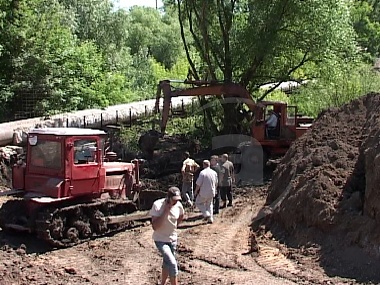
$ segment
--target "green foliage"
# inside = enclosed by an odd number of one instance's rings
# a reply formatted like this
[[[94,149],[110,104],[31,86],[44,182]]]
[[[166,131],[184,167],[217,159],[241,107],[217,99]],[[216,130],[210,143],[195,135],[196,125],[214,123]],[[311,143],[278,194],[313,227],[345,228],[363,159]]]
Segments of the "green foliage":
[[[379,73],[375,72],[367,65],[350,65],[348,64],[338,72],[326,72],[326,75],[317,80],[311,82],[290,97],[290,102],[297,105],[303,114],[316,117],[321,110],[331,107],[338,107],[347,102],[371,92],[380,92],[380,77]]]
[[[182,58],[179,58],[176,63],[171,69],[167,69],[161,64],[156,61],[156,60],[152,59],[152,65],[155,83],[163,79],[182,79],[186,78],[188,70],[188,63],[185,57]]]
[[[139,139],[142,134],[149,130],[149,128],[147,124],[138,124],[140,125],[135,125],[130,128],[128,127],[122,127],[120,131],[119,138],[120,141],[128,151],[132,152],[136,152],[140,151],[138,144]]]
[[[361,47],[367,51],[373,56],[380,56],[380,3],[377,1],[373,1],[369,0],[367,1],[354,1],[352,6],[351,13],[352,18],[353,22],[353,26],[358,36],[358,41]]]
[[[280,101],[289,103],[290,101],[290,100],[287,94],[279,90],[275,90],[267,95],[265,98],[265,100],[270,101]],[[253,93],[253,94],[255,98],[259,98],[264,94],[266,90],[259,90]]]
[[[185,0],[187,1],[176,1],[181,4],[179,13],[183,23],[184,28],[188,27],[194,41],[194,45],[202,60],[206,65],[211,79],[215,79],[240,82],[252,90],[265,83],[283,81],[293,79],[296,71],[309,62],[313,62],[318,65],[325,65],[325,60],[332,57],[342,59],[352,56],[355,52],[354,35],[350,20],[350,9],[349,2],[344,0],[307,0],[301,2],[297,0],[285,1],[280,0],[272,1],[261,0],[233,1],[228,0],[218,1]]]
[[[163,74],[168,76],[173,75],[183,77],[187,69],[182,61],[176,62],[181,50],[175,22],[172,17],[160,14],[156,11],[144,8],[136,13],[146,22],[136,21],[131,26],[131,19],[138,17],[129,12],[122,10],[113,11],[110,0],[95,0],[90,2],[82,0],[30,0],[8,1],[0,0],[0,82],[0,119],[6,119],[21,111],[27,111],[26,115],[44,115],[67,111],[98,107],[105,107],[109,105],[151,98],[155,96],[155,89],[159,76],[154,73],[160,69],[153,66],[159,64],[166,67]],[[153,23],[155,30],[149,36],[144,34],[143,43],[131,56],[133,46],[127,46],[132,42],[134,30],[138,30]]]
[[[65,15],[64,19],[65,26],[70,27],[72,32],[82,41],[92,41],[99,47],[105,49],[110,43],[114,43],[117,39],[118,35],[122,37],[126,35],[120,35],[120,30],[110,33],[111,28],[119,25],[118,17],[113,17],[112,10],[112,4],[110,0],[59,0],[60,4],[65,8]]]
[[[164,65],[168,69],[172,68],[181,54],[182,52],[178,25],[175,18],[173,18],[168,15],[162,16],[159,12],[152,8],[144,8],[136,6],[130,9],[129,15],[128,34],[127,44],[130,48],[133,55],[139,53],[143,50],[148,50],[148,55],[150,55],[158,62]]]
[[[300,1],[296,0],[284,1],[251,0],[239,1],[224,0],[212,1],[189,0],[165,1],[173,9],[177,8],[178,15],[181,20],[181,29],[188,30],[191,37],[190,42],[185,32],[183,40],[192,69],[197,78],[212,80],[239,82],[253,92],[258,90],[260,86],[268,83],[319,78],[321,67],[330,67],[339,66],[346,61],[355,61],[357,53],[355,38],[350,16],[350,2],[345,0],[312,0]],[[232,119],[236,117],[234,108],[223,108],[225,118],[223,131],[233,131],[236,124]],[[193,58],[194,48],[201,59],[201,63],[206,66],[201,73]]]
[[[285,81],[290,79],[309,80],[310,84],[301,90],[299,96],[288,99],[292,102],[300,100],[304,112],[315,115],[323,107],[339,104],[371,90],[378,90],[378,77],[365,66],[360,66],[360,61],[372,59],[366,55],[378,56],[380,47],[380,7],[378,2],[369,0],[356,1],[336,0],[276,1],[254,0],[234,1],[166,0],[164,12],[149,8],[135,7],[129,11],[113,9],[111,0],[0,0],[0,119],[6,119],[21,111],[41,115],[95,107],[105,107],[109,105],[154,98],[158,81],[164,79],[186,79],[189,67],[188,56],[196,68],[199,78],[237,81],[248,87],[258,97],[260,93],[257,87],[269,82]],[[222,128],[221,105],[208,109],[218,129]],[[286,101],[283,93],[274,93],[265,99]],[[361,49],[355,47],[353,26]],[[186,45],[181,43],[181,23]],[[26,102],[35,100],[35,105],[25,107]],[[180,2],[181,14],[177,9]]]
[[[167,131],[166,131],[168,135],[180,135],[185,138],[189,140],[199,140],[202,145],[210,145],[212,136],[212,133],[208,131],[207,132],[208,128],[204,126],[203,114],[188,114],[190,115],[184,118],[178,117],[172,117],[168,122],[167,127]]]
[[[212,134],[206,131],[202,124],[203,120],[201,114],[188,114],[190,115],[184,118],[180,117],[171,117],[168,123],[166,131],[167,135],[180,136],[189,140],[199,140],[202,145],[209,145],[211,141]],[[119,140],[125,147],[128,151],[137,153],[142,150],[139,149],[138,142],[141,135],[142,135],[151,129],[151,122],[155,119],[154,116],[151,116],[146,118],[139,120],[139,123],[131,126],[132,127],[122,127],[118,136]]]

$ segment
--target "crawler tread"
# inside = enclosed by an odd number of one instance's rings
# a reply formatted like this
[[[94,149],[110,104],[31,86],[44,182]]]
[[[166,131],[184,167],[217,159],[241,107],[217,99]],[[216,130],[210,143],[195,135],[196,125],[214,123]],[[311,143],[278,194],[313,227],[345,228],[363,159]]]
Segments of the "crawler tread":
[[[134,220],[110,225],[106,223],[107,216],[122,215],[130,214],[137,211],[136,204],[129,200],[109,200],[94,200],[86,203],[76,203],[65,205],[50,205],[39,208],[37,212],[33,215],[35,217],[29,217],[27,224],[31,231],[36,233],[37,237],[45,241],[55,247],[70,247],[87,241],[94,238],[111,234],[132,227]],[[0,220],[4,225],[8,222],[17,223],[21,220],[26,220],[23,212],[23,219],[17,216],[17,208],[20,209],[20,202],[26,201],[9,201],[3,205],[0,215]]]

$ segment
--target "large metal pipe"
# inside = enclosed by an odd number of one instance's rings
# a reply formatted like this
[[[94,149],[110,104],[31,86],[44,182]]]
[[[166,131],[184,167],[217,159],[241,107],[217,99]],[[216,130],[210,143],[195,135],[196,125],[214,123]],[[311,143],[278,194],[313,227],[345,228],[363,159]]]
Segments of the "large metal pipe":
[[[31,128],[40,127],[83,127],[100,128],[108,124],[122,123],[127,123],[137,118],[152,114],[154,109],[156,100],[154,99],[112,106],[102,109],[90,109],[55,115],[48,118],[41,117],[15,121],[0,124],[0,146],[11,144],[15,135],[19,135],[21,131],[28,132]],[[193,97],[181,97],[173,98],[172,103],[172,108],[177,108],[182,106],[182,104],[191,104]]]

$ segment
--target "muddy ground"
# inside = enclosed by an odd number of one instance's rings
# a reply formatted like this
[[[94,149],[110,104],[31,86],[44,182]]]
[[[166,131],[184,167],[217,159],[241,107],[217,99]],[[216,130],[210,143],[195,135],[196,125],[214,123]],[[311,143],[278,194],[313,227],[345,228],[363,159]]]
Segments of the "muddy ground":
[[[178,256],[180,267],[180,284],[229,284],[356,284],[355,280],[342,278],[338,276],[329,277],[319,264],[318,256],[307,254],[296,259],[283,254],[284,247],[269,236],[255,244],[250,228],[252,220],[264,204],[268,187],[247,187],[234,189],[236,199],[233,207],[224,209],[216,216],[214,224],[206,224],[199,218],[200,213],[196,211],[187,211],[187,219],[180,227]],[[138,284],[147,285],[158,284],[161,260],[151,238],[152,232],[150,221],[137,227],[108,237],[101,238],[66,249],[52,249],[42,242],[29,235],[14,235],[0,231],[0,284],[49,284],[53,285],[64,284]]]
[[[217,215],[213,224],[203,224],[198,211],[187,209],[187,219],[180,225],[178,256],[180,268],[180,284],[194,285],[219,284],[380,284],[379,257],[371,253],[370,246],[363,250],[366,245],[374,246],[378,240],[376,222],[372,221],[369,232],[365,222],[372,218],[370,213],[366,213],[363,198],[369,193],[361,183],[361,171],[364,171],[360,157],[368,152],[368,142],[363,148],[361,143],[367,137],[378,137],[377,133],[372,136],[365,136],[367,118],[371,116],[370,108],[379,114],[378,96],[323,113],[312,131],[296,143],[280,163],[274,174],[272,184],[234,188],[235,203],[233,207],[224,209]],[[137,284],[148,285],[159,284],[161,260],[152,240],[152,229],[149,221],[128,230],[65,249],[52,249],[34,237],[26,234],[11,234],[0,231],[0,284]],[[164,140],[157,148],[164,151],[157,153],[155,163],[148,163],[143,167],[142,175],[146,190],[154,190],[155,198],[160,198],[169,185],[181,186],[178,172],[183,150],[190,147],[179,138]],[[377,212],[376,195],[377,191],[372,191],[374,197],[366,199],[372,214]],[[192,153],[198,162],[210,155],[206,152]],[[148,208],[152,198],[146,193],[141,202]],[[366,185],[375,185],[376,180],[369,180]],[[364,243],[367,235],[372,243]],[[376,120],[375,130],[380,125]],[[0,205],[6,199],[0,198]],[[372,252],[380,251],[377,247]]]

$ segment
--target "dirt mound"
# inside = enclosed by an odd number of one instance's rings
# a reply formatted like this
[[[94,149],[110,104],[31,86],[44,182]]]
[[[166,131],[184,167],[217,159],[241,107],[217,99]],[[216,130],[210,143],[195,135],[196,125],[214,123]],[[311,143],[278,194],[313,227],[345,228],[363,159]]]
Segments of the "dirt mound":
[[[376,257],[380,257],[380,229],[379,225],[380,221],[380,140],[380,94],[369,94],[339,108],[333,108],[325,111],[318,117],[311,130],[294,143],[275,171],[267,199],[264,218],[258,221],[255,226],[262,224],[261,228],[272,229],[281,228],[283,236],[292,241],[294,245],[305,245],[315,242],[321,243],[333,235],[336,239],[330,239],[341,246],[356,245],[364,249]]]

